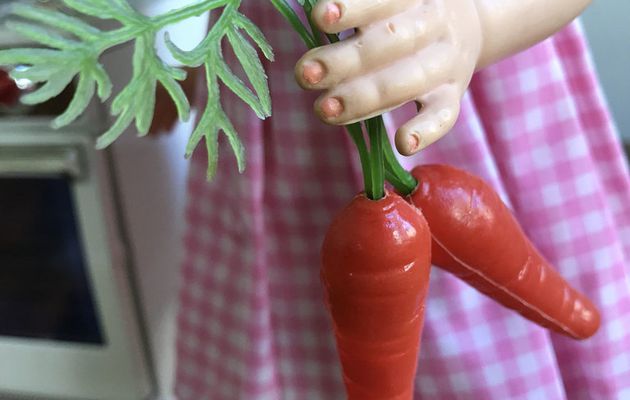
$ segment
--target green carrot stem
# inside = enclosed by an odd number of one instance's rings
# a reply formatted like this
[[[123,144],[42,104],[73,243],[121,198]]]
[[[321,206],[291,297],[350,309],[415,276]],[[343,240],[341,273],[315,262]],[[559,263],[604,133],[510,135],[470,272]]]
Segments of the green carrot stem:
[[[326,36],[331,43],[335,43],[340,41],[339,36],[334,34],[326,34]]]
[[[404,183],[399,180],[398,177],[393,174],[392,174],[391,170],[386,167],[385,170],[385,180],[393,185],[396,190],[398,191],[400,187],[405,187]]]
[[[208,11],[227,5],[230,1],[222,0],[206,0],[195,4],[176,9],[153,18],[152,19],[155,25],[159,29],[189,18],[199,16]]]
[[[317,33],[315,30],[312,35],[306,27],[305,27],[300,19],[291,6],[284,0],[270,0],[272,4],[298,33],[309,49],[314,48],[318,46],[318,40],[316,39]],[[308,17],[310,20],[310,13],[307,13]]]
[[[305,11],[308,23],[311,29],[312,35],[315,41],[317,47],[321,46],[322,44],[320,31],[314,22],[312,18],[312,6],[309,1],[305,1],[303,7]]]
[[[372,186],[371,191],[366,192],[369,198],[373,200],[381,199],[384,195],[384,184],[385,182],[384,167],[383,142],[381,136],[386,134],[375,117],[366,121],[366,126],[370,142],[370,153],[371,159],[370,171],[371,169],[370,178]]]
[[[382,145],[384,152],[386,175],[387,181],[391,183],[401,195],[409,195],[414,191],[417,185],[416,179],[405,169],[400,164],[392,149],[392,146],[386,134],[381,135]],[[377,118],[377,123],[380,125],[382,132],[386,132],[386,130],[382,116]]]
[[[364,122],[370,138],[370,151],[368,151],[359,122],[346,127],[358,150],[360,156],[363,173],[365,190],[368,196],[373,199],[380,199],[384,194],[384,183],[385,179],[393,185],[400,194],[405,195],[411,194],[418,184],[415,178],[401,166],[397,159],[387,136],[383,118],[380,116]],[[312,33],[303,25],[301,20],[285,0],[271,0],[272,3],[288,21],[300,35],[309,48],[313,48],[321,44],[319,38],[321,34],[313,22],[311,16],[312,7],[308,1],[304,3],[303,8],[306,14]],[[331,43],[339,42],[338,35],[328,34],[326,36]]]
[[[347,129],[358,150],[363,173],[365,193],[372,193],[373,190],[371,178],[371,158],[365,141],[360,123],[355,123],[346,126]]]

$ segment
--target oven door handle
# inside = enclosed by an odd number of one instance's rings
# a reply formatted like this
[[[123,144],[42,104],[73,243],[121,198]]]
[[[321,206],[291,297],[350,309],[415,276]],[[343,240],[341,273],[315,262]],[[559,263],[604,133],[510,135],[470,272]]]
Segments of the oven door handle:
[[[66,146],[48,146],[36,147],[30,146],[26,147],[20,146],[2,146],[0,149],[0,176],[67,176],[73,178],[81,178],[85,173],[85,169],[82,155],[79,147]]]

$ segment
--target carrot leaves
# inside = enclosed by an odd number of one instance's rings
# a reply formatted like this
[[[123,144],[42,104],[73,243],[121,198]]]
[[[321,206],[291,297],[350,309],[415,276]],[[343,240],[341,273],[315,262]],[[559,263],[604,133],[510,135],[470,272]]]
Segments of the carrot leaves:
[[[112,85],[108,74],[99,60],[104,52],[113,47],[130,42],[134,47],[131,81],[113,98],[110,112],[115,117],[112,126],[98,138],[97,148],[108,147],[133,123],[141,137],[147,134],[154,116],[157,85],[163,86],[176,106],[180,120],[187,121],[190,115],[190,105],[180,83],[186,76],[184,69],[168,66],[158,57],[155,50],[156,35],[162,28],[209,11],[215,12],[218,16],[207,35],[194,50],[184,51],[177,47],[166,34],[165,39],[171,54],[185,67],[204,67],[209,95],[200,119],[189,140],[185,155],[190,156],[203,138],[208,152],[208,179],[216,173],[218,134],[224,132],[235,154],[240,172],[245,168],[245,152],[235,128],[222,107],[219,88],[221,84],[238,96],[262,119],[271,115],[271,102],[266,74],[258,53],[273,61],[273,52],[265,37],[255,24],[239,11],[241,0],[205,0],[153,17],[148,17],[139,13],[124,0],[63,0],[64,5],[69,9],[87,16],[116,21],[119,27],[109,30],[101,30],[76,17],[30,4],[14,5],[13,12],[20,19],[6,23],[8,27],[36,44],[33,48],[23,48],[0,50],[0,66],[29,66],[14,69],[12,76],[16,79],[25,79],[41,84],[37,90],[23,97],[22,102],[29,104],[42,103],[58,95],[72,82],[77,82],[74,96],[66,111],[52,122],[53,127],[60,128],[73,122],[84,112],[95,95],[104,103],[112,94]],[[222,45],[231,47],[249,82],[245,83],[230,69],[223,56]]]

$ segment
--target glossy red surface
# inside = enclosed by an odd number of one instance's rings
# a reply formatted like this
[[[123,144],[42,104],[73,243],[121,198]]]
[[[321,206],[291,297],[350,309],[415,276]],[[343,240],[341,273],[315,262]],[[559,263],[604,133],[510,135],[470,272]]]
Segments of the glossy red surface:
[[[19,90],[14,81],[9,76],[7,72],[3,70],[0,70],[0,106],[10,106],[15,104],[19,99]]]
[[[420,184],[410,198],[412,203],[421,209],[430,226],[433,237],[433,263],[453,273],[480,291],[538,324],[577,339],[584,339],[594,334],[599,326],[600,318],[596,307],[583,295],[571,287],[532,245],[511,213],[492,188],[479,178],[456,168],[444,165],[417,166],[412,172]]]
[[[388,193],[385,198],[375,202],[360,194],[337,216],[330,227],[323,244],[321,276],[326,295],[326,301],[332,317],[349,400],[411,400],[424,315],[424,302],[428,287],[430,266],[430,235],[427,224],[420,212],[398,195]]]

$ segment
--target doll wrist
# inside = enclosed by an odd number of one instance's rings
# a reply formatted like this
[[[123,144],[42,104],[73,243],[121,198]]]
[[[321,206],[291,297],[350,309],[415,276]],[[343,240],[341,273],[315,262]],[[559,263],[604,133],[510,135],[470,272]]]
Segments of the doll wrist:
[[[528,48],[552,35],[568,24],[584,10],[591,0],[557,0],[553,2],[546,2],[539,0],[474,0],[479,18],[482,31],[482,48],[476,69],[478,70]]]

